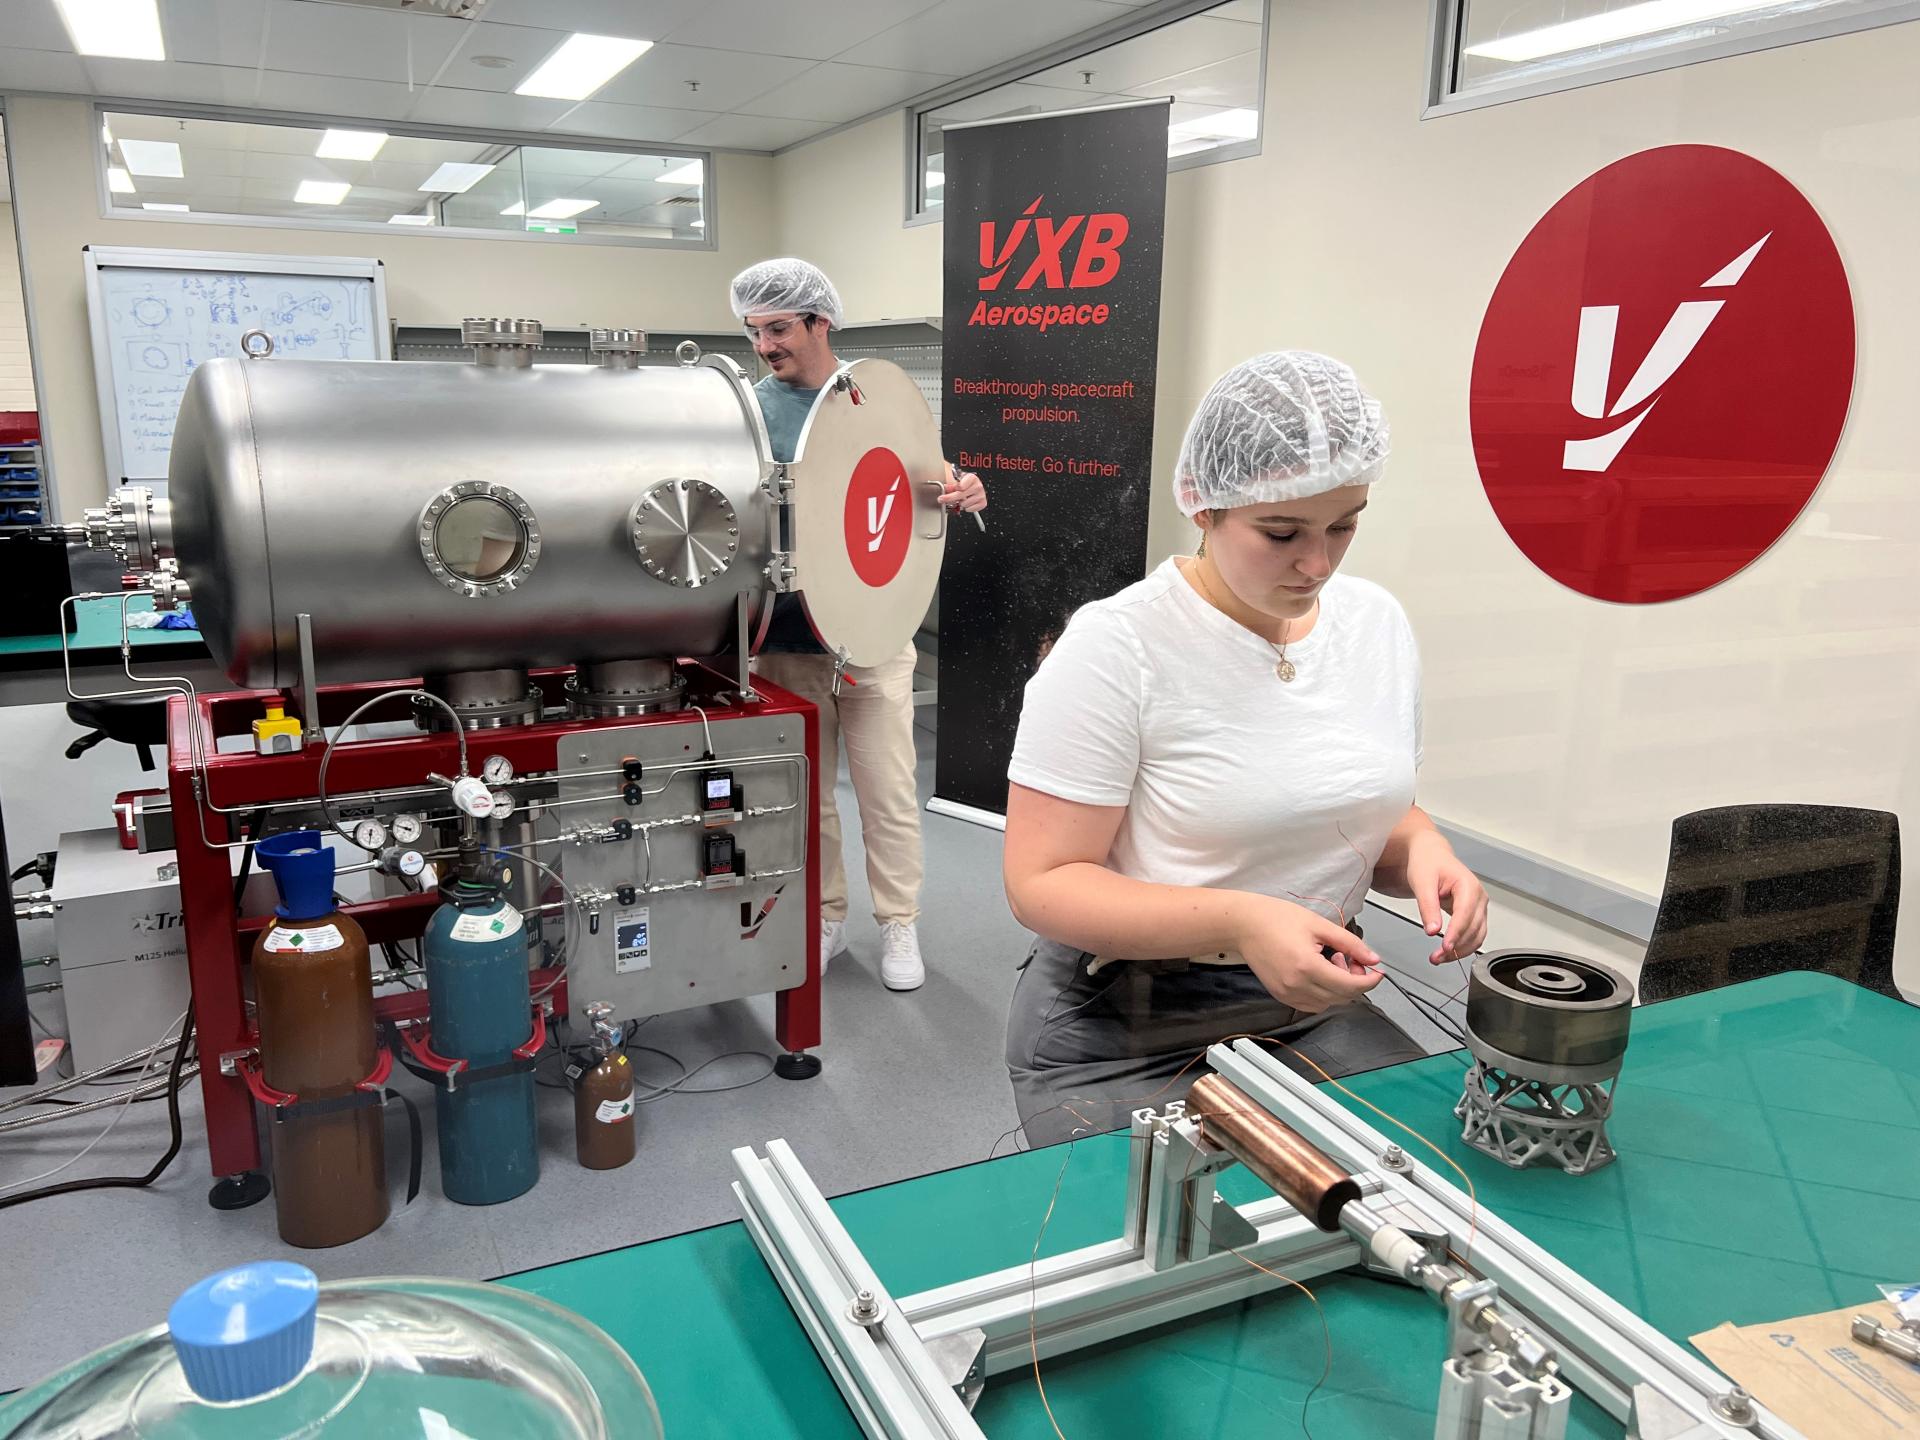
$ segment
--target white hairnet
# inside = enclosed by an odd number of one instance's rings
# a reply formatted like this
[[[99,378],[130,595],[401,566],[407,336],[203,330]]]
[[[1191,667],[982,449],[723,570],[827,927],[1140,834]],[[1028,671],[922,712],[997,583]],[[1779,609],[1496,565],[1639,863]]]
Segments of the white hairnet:
[[[1183,440],[1174,478],[1177,503],[1184,514],[1300,499],[1352,484],[1378,483],[1389,448],[1389,432],[1380,404],[1362,388],[1350,366],[1324,355],[1300,349],[1262,354],[1233,367],[1215,382],[1197,408]]]
[[[819,268],[804,260],[789,257],[766,260],[741,271],[731,282],[730,299],[734,316],[744,321],[749,315],[782,312],[815,313],[826,319],[832,329],[843,325],[841,300],[832,284]]]

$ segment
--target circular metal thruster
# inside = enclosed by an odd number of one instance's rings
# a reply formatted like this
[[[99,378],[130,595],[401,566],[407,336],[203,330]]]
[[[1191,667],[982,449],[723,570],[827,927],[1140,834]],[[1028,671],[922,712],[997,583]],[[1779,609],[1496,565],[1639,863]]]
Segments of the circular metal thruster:
[[[505,669],[429,677],[423,681],[423,687],[444,699],[459,717],[464,730],[487,730],[534,723],[540,719],[545,699],[539,687],[531,682],[524,671]],[[446,709],[418,696],[412,702],[416,727],[428,732],[451,728]]]
[[[1634,986],[1623,975],[1597,962],[1552,951],[1506,950],[1476,956],[1469,981],[1466,1018],[1469,1047],[1478,1055],[1483,1048],[1501,1065],[1543,1080],[1555,1068],[1586,1070],[1616,1068],[1627,1046]]]
[[[649,574],[673,587],[695,590],[719,578],[732,566],[740,544],[739,517],[722,490],[702,480],[682,478],[657,482],[635,503],[629,515],[629,535],[639,563]]]
[[[470,598],[487,597],[511,591],[522,585],[538,563],[542,544],[539,524],[531,507],[511,488],[488,481],[462,481],[442,489],[420,512],[417,534],[418,547],[428,569],[445,587]]]
[[[572,718],[617,718],[669,712],[682,708],[687,683],[668,660],[648,659],[606,662],[580,666],[565,685],[569,713]]]

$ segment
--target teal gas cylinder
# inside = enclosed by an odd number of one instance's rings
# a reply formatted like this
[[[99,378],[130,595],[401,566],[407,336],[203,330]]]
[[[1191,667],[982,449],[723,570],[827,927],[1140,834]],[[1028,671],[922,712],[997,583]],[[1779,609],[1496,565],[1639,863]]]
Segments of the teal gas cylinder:
[[[443,1193],[458,1203],[480,1205],[504,1202],[529,1190],[538,1180],[534,1078],[530,1067],[514,1065],[512,1052],[531,1037],[532,1017],[526,940],[521,913],[503,898],[496,880],[450,878],[439,890],[444,902],[433,914],[422,940],[430,1003],[431,1047],[438,1056],[467,1061],[450,1086],[435,1093]]]

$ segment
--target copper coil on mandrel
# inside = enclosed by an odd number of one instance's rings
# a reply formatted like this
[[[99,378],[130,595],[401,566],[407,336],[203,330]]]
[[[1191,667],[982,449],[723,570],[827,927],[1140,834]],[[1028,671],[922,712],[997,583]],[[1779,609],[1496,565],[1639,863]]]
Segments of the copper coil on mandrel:
[[[1319,1149],[1219,1074],[1207,1074],[1193,1084],[1187,1103],[1187,1115],[1198,1120],[1204,1136],[1227,1151],[1324,1232],[1338,1233],[1340,1209],[1363,1194],[1358,1183]]]

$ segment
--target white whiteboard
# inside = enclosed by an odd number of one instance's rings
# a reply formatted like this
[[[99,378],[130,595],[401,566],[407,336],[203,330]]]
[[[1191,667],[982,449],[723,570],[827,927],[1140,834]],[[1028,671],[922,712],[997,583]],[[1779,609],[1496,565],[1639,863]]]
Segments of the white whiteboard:
[[[188,379],[202,361],[218,356],[239,356],[241,336],[258,328],[273,337],[275,358],[378,360],[391,358],[382,264],[378,260],[88,247],[88,295],[109,484],[136,482],[164,489],[174,423]]]

